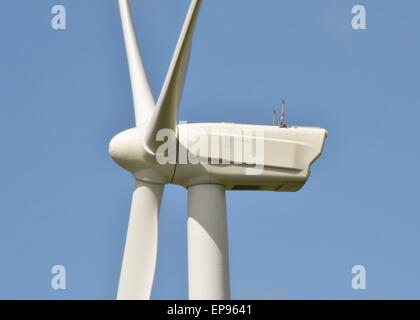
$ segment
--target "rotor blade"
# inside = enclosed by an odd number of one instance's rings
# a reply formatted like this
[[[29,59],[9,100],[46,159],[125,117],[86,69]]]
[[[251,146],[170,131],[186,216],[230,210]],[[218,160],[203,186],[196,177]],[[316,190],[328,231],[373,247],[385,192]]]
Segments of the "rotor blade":
[[[158,148],[159,144],[156,140],[156,134],[161,129],[170,129],[176,132],[176,127],[178,112],[189,61],[193,35],[198,15],[202,0],[192,0],[184,25],[167,74],[163,88],[158,101],[157,107],[153,114],[147,129],[145,139],[147,147],[153,152]]]
[[[142,123],[149,121],[155,107],[155,101],[150,86],[139,48],[135,29],[132,18],[129,2],[128,0],[119,0],[119,4],[122,24],[125,42],[130,75],[134,107],[136,125],[138,126]]]
[[[126,241],[117,297],[118,300],[145,300],[150,299],[154,278],[157,255],[158,227],[158,222],[159,210],[163,192],[164,185],[145,182],[137,180],[136,181],[132,199],[131,210]]]

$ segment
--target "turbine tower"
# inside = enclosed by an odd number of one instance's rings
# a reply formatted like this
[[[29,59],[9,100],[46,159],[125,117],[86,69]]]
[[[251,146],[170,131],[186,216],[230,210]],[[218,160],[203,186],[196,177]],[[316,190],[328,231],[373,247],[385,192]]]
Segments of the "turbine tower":
[[[179,107],[184,85],[192,43],[193,34],[202,0],[192,0],[158,102],[154,100],[141,56],[128,0],[119,0],[120,10],[132,88],[136,126],[118,134],[110,141],[109,152],[114,161],[123,168],[131,172],[135,180],[128,228],[117,297],[119,299],[149,299],[152,291],[157,257],[158,224],[159,210],[165,184],[171,183],[183,186],[188,189],[188,275],[190,299],[230,299],[227,224],[225,190],[298,191],[309,177],[311,164],[320,156],[327,133],[326,129],[318,128],[290,126],[285,127],[222,123],[177,124]]]

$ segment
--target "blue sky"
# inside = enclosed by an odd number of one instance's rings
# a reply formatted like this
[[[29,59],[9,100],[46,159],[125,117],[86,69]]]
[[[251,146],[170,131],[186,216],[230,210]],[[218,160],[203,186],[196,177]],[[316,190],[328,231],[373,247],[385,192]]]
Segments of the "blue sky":
[[[227,192],[232,299],[392,299],[420,299],[420,226],[418,185],[420,97],[420,37],[419,3],[414,1],[332,0],[204,1],[197,26],[179,119],[190,122],[224,122],[271,124],[273,106],[287,100],[287,124],[324,127],[329,131],[323,154],[312,167],[312,174],[304,188],[296,193],[252,192]],[[40,0],[8,0],[0,3],[0,87],[1,182],[0,189],[0,299],[115,299],[134,182],[129,173],[118,167],[108,155],[108,142],[117,133],[134,125],[131,91],[117,2],[108,0]],[[187,192],[180,186],[166,186],[160,218],[158,265],[152,299],[187,299],[187,240],[186,236]],[[133,0],[132,7],[143,55],[155,97],[159,94],[190,0]],[[354,31],[351,27],[351,7],[361,3],[367,8],[367,30]],[[67,271],[67,289],[59,292],[51,288],[51,266],[63,264]],[[58,3],[67,8],[67,30],[51,29],[51,8]],[[352,265],[364,265],[367,272],[367,290],[352,290]]]

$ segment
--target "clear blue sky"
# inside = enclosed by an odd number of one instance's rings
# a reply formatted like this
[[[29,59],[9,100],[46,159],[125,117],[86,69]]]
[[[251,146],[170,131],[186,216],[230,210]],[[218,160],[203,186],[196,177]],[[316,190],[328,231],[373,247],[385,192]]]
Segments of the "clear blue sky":
[[[190,64],[179,119],[191,122],[223,122],[271,124],[273,106],[287,99],[287,124],[325,127],[329,132],[323,155],[312,167],[312,176],[299,193],[227,192],[232,299],[420,298],[420,249],[419,183],[420,63],[420,3],[413,1],[341,0],[298,1],[294,0],[206,0],[203,4],[195,36]],[[113,162],[108,154],[108,142],[117,133],[134,125],[131,92],[117,2],[109,0],[7,0],[0,3],[0,134],[1,138],[0,165],[0,298],[71,299],[113,299],[116,295],[134,180]],[[187,240],[186,236],[187,192],[180,186],[166,186],[161,212],[157,272],[152,297],[156,299],[187,298]],[[144,58],[154,94],[158,97],[190,0],[133,0],[132,8]],[[67,270],[67,290],[55,291],[50,287],[52,265],[63,264]],[[361,3],[367,8],[367,30],[355,31],[351,28],[351,7]],[[367,291],[354,291],[351,286],[351,267],[358,263],[367,269]],[[67,8],[67,29],[58,31],[51,29],[51,7],[61,3]]]

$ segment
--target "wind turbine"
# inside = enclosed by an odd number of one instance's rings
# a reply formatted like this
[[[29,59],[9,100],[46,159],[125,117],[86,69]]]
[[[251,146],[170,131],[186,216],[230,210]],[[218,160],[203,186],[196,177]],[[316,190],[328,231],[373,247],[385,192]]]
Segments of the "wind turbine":
[[[319,128],[288,126],[269,126],[222,123],[177,124],[178,112],[191,49],[193,34],[202,0],[192,0],[183,28],[158,101],[154,101],[141,56],[128,0],[119,0],[120,10],[132,88],[136,127],[117,134],[109,143],[109,153],[116,163],[133,174],[135,182],[117,299],[149,299],[152,291],[157,255],[158,225],[159,210],[165,183],[171,183],[183,186],[188,189],[188,275],[190,299],[230,299],[226,207],[225,190],[299,191],[309,177],[311,164],[320,156],[327,133],[326,129]]]

